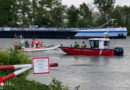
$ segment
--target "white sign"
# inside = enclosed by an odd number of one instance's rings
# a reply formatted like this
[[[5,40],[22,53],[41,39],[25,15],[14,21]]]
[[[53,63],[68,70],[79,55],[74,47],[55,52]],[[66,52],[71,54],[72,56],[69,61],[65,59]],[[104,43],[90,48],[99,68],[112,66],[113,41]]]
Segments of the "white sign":
[[[47,57],[34,57],[33,60],[33,74],[47,74],[51,71],[50,70],[49,67],[50,69],[49,62],[49,58]]]

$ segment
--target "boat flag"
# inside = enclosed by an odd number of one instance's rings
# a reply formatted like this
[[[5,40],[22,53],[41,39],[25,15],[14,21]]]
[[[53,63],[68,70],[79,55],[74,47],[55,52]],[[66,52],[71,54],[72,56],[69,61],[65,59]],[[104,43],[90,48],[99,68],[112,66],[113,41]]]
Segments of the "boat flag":
[[[33,41],[34,44],[38,43],[38,42],[35,38]]]
[[[32,44],[32,48],[34,45],[34,44],[38,43],[38,42],[34,37]]]

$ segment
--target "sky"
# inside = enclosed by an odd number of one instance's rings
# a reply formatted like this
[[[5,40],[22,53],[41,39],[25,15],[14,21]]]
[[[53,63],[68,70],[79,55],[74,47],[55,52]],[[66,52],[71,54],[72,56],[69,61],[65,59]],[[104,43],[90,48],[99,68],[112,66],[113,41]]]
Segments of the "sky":
[[[62,0],[63,5],[71,6],[72,4],[76,6],[76,7],[80,7],[78,6],[84,2],[87,4],[91,4],[89,5],[93,4],[94,0]],[[121,5],[121,6],[125,5],[130,6],[130,0],[116,0],[115,6],[116,5]]]

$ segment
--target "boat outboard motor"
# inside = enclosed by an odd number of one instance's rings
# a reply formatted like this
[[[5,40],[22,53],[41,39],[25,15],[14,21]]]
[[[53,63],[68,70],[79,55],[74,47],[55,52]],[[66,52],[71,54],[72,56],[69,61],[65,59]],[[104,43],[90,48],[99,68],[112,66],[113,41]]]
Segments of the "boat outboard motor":
[[[123,48],[121,47],[118,47],[114,48],[114,55],[117,56],[122,56],[124,52]]]

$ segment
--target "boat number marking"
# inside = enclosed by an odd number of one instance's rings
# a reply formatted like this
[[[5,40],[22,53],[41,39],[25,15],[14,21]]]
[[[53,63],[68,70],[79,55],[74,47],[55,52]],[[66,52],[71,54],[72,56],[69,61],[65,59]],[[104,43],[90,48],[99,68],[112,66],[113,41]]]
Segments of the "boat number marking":
[[[101,55],[102,54],[102,50],[100,50],[99,54]]]

